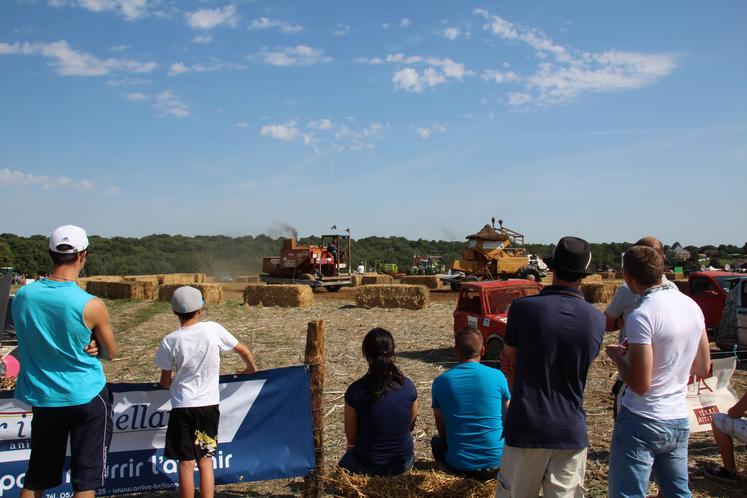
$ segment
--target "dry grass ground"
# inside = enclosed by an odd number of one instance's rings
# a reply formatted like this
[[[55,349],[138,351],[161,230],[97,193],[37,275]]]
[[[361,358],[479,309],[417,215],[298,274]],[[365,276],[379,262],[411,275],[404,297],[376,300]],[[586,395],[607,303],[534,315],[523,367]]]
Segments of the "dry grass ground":
[[[430,406],[430,387],[433,379],[452,365],[455,359],[452,350],[452,314],[455,303],[455,293],[433,291],[430,308],[415,311],[355,308],[352,289],[343,289],[337,294],[320,291],[315,293],[313,307],[304,309],[251,307],[240,305],[240,284],[229,284],[225,290],[226,303],[206,307],[204,318],[218,321],[252,349],[261,370],[302,363],[307,322],[318,319],[326,321],[327,361],[324,407],[325,419],[325,460],[331,465],[341,457],[345,447],[343,428],[343,396],[347,385],[363,374],[366,367],[360,351],[362,337],[374,326],[383,326],[393,333],[397,348],[397,360],[402,370],[416,383],[421,403],[421,413],[414,432],[417,472],[409,478],[420,485],[410,496],[491,496],[493,484],[464,483],[439,473],[435,474],[428,441],[436,430]],[[109,301],[113,322],[120,349],[119,358],[105,366],[108,379],[113,382],[140,382],[157,381],[158,375],[152,359],[161,338],[176,327],[177,323],[166,302]],[[586,483],[589,496],[605,496],[608,453],[612,427],[610,389],[615,369],[602,353],[592,366],[586,393],[586,406],[591,440]],[[690,447],[690,476],[694,497],[745,497],[745,488],[717,484],[703,478],[702,467],[719,461],[717,449],[709,432],[692,436]],[[302,479],[293,479],[224,486],[219,488],[218,497],[253,496],[298,496],[302,488]],[[333,472],[335,484],[328,487],[328,493],[355,496],[403,496],[394,492],[394,487],[372,482],[351,480],[337,472]],[[232,373],[241,367],[239,356],[228,354],[223,358],[222,373]],[[747,365],[743,364],[732,382],[739,393],[747,390]],[[747,474],[747,448],[742,444],[737,451],[740,469]],[[435,482],[444,487],[436,494],[429,493]],[[170,497],[178,495],[172,492],[159,495]],[[615,338],[609,333],[607,341]]]

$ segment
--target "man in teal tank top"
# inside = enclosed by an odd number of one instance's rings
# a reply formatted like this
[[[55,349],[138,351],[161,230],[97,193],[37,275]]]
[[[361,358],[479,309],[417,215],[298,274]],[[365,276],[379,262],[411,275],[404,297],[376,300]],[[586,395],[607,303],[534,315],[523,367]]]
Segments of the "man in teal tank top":
[[[12,311],[16,327],[21,366],[14,397],[32,406],[31,455],[20,498],[40,498],[45,490],[61,484],[68,438],[71,450],[71,481],[75,498],[93,498],[97,488],[103,487],[106,470],[106,457],[112,433],[111,395],[108,390],[100,358],[110,359],[114,356],[116,347],[106,306],[102,301],[79,288],[76,281],[85,263],[88,252],[88,239],[83,228],[67,225],[56,229],[49,239],[49,253],[53,263],[53,271],[47,279],[40,280],[20,289],[13,300]]]

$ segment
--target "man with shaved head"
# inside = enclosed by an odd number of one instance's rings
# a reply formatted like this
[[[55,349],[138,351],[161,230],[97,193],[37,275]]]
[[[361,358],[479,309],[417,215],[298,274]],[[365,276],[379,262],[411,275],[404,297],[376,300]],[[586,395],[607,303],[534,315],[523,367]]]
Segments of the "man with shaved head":
[[[473,327],[466,327],[455,334],[455,351],[459,364],[436,378],[432,387],[432,405],[438,433],[431,442],[434,459],[453,473],[483,480],[495,478],[501,464],[503,445],[503,417],[510,398],[507,380],[501,371],[482,365],[479,360],[484,353],[483,335]]]
[[[632,291],[626,283],[622,283],[624,284],[618,288],[613,297],[605,312],[606,322],[606,331],[611,331],[620,330],[619,337],[619,343],[624,343],[627,337],[625,326],[628,316],[638,305],[640,296]],[[645,236],[637,241],[633,246],[643,246],[653,249],[659,256],[662,262],[662,267],[666,258],[663,246],[660,240],[652,236]],[[613,386],[612,391],[616,399],[613,408],[613,415],[616,416],[618,408],[619,400],[622,395],[624,388],[622,381],[618,379]],[[676,285],[670,281],[662,274],[661,279],[661,287],[667,290],[678,291]]]

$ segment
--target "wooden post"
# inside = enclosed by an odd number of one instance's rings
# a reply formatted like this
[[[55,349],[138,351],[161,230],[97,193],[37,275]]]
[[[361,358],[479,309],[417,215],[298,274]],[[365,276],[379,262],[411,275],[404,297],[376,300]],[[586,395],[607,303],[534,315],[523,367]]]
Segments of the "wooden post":
[[[305,364],[309,366],[310,374],[312,424],[315,452],[315,468],[309,475],[304,478],[304,497],[319,497],[323,495],[324,459],[323,436],[323,396],[325,365],[325,335],[324,322],[320,320],[308,323],[305,356]]]

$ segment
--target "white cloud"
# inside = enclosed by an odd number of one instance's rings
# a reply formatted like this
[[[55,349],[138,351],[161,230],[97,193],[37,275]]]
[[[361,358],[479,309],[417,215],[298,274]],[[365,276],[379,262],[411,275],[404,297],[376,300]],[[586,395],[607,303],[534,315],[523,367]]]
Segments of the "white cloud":
[[[312,121],[307,124],[308,128],[322,130],[330,130],[333,126],[331,120],[324,118]]]
[[[171,90],[167,90],[156,95],[155,97],[154,108],[162,115],[171,115],[178,118],[183,118],[189,116],[191,113],[188,105],[179,100],[175,93]]]
[[[140,86],[150,84],[154,82],[148,79],[133,77],[135,78],[128,78],[111,80],[107,81],[107,85],[115,87],[136,86]]]
[[[273,51],[268,50],[263,48],[258,54],[251,56],[252,60],[276,66],[296,66],[311,65],[319,63],[325,63],[331,61],[331,58],[323,55],[323,50],[304,45],[298,45],[294,47],[287,47]]]
[[[0,55],[16,54],[21,55],[41,55],[52,60],[50,64],[57,70],[58,74],[65,76],[100,76],[109,74],[113,72],[150,73],[158,66],[153,62],[145,63],[129,59],[118,59],[112,58],[100,59],[93,55],[72,49],[64,39],[55,42],[46,44],[40,43],[17,43],[12,44],[0,43]]]
[[[17,170],[11,170],[7,169],[0,169],[0,187],[22,187],[26,186],[33,187],[38,187],[43,190],[66,189],[70,189],[78,191],[93,191],[97,186],[92,182],[86,179],[80,180],[75,180],[65,176],[59,176],[55,177],[44,175],[38,175],[27,173]],[[106,187],[105,191],[108,193],[112,188],[116,192],[116,187]]]
[[[109,50],[113,52],[121,52],[126,50],[131,47],[128,46],[128,45],[121,44],[123,45],[119,45],[111,47],[110,48]]]
[[[141,102],[147,100],[148,97],[144,94],[139,92],[133,92],[129,93],[125,93],[124,95],[127,100],[134,102]]]
[[[502,83],[513,82],[519,81],[521,79],[519,75],[512,71],[506,71],[494,70],[486,70],[482,75],[483,80],[491,80],[498,84]]]
[[[260,130],[260,135],[284,141],[292,141],[299,137],[300,132],[298,130],[296,121],[290,121],[284,124],[273,124],[262,126]]]
[[[171,65],[168,75],[171,76],[176,76],[191,72],[196,73],[211,72],[226,69],[245,69],[245,65],[230,63],[226,63],[216,58],[212,58],[209,63],[205,64],[200,63],[191,65],[186,65],[182,62],[178,62]]]
[[[206,45],[211,43],[213,39],[212,40],[212,36],[208,35],[196,35],[193,39],[194,43]]]
[[[456,62],[449,58],[422,57],[418,55],[406,56],[401,53],[387,55],[384,59],[379,58],[369,59],[368,64],[380,64],[385,62],[399,64],[423,64],[427,66],[424,70],[419,70],[410,66],[396,71],[392,76],[392,80],[395,90],[401,90],[418,93],[429,87],[434,87],[446,83],[448,79],[462,80],[465,76],[469,76],[475,73],[466,69],[463,64]]]
[[[49,0],[48,5],[55,7],[69,6],[83,8],[89,11],[99,13],[99,12],[114,11],[122,15],[128,20],[134,20],[148,15],[149,4],[148,0]]]
[[[226,5],[225,7],[213,9],[202,9],[185,14],[188,23],[192,28],[197,29],[209,30],[224,24],[234,28],[238,22],[236,14],[236,7],[233,5]]]
[[[243,122],[240,122],[236,123],[236,127],[239,128],[247,128],[249,123],[241,121]]]
[[[459,28],[453,27],[448,27],[442,33],[444,37],[452,41],[459,37],[461,31]]]
[[[417,127],[416,130],[417,134],[423,139],[427,139],[431,137],[433,133],[444,133],[447,129],[442,125],[435,124],[430,127]]]
[[[303,26],[286,21],[275,19],[270,19],[266,17],[260,17],[260,18],[251,20],[249,24],[249,30],[260,30],[277,29],[283,33],[288,34],[293,34],[302,32],[304,30]]]
[[[410,27],[411,23],[411,20],[408,18],[402,18],[400,22],[400,27],[402,28],[406,28]]]
[[[335,36],[340,37],[345,35],[350,32],[351,28],[350,26],[342,23],[340,23],[334,33]]]
[[[551,105],[571,100],[583,94],[627,90],[645,87],[671,74],[677,68],[679,56],[669,53],[650,54],[612,50],[601,52],[585,52],[564,47],[556,43],[539,29],[520,26],[482,9],[474,9],[473,13],[485,19],[484,29],[508,41],[524,43],[535,51],[535,55],[540,61],[534,74],[522,77],[513,72],[487,71],[482,76],[500,83],[508,81],[525,81],[525,91],[509,94],[507,100],[510,105],[524,105],[534,101],[537,105]]]

